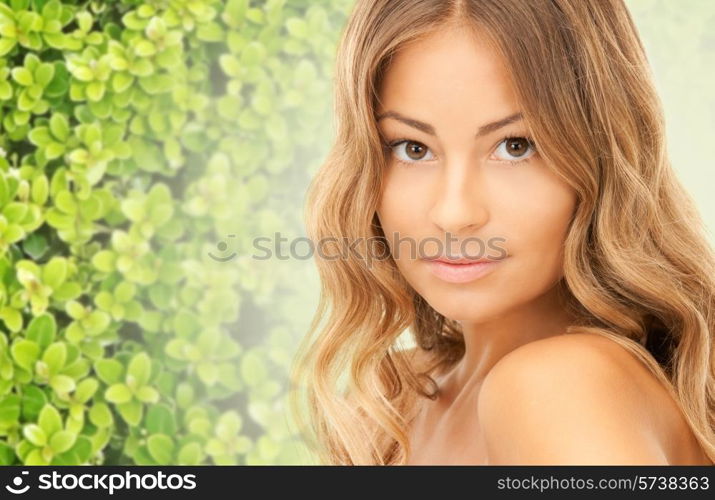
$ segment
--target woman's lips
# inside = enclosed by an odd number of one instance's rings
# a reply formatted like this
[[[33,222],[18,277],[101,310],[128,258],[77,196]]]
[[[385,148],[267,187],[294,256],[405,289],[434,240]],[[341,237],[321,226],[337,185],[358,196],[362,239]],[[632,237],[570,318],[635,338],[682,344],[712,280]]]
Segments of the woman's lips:
[[[429,270],[437,277],[445,281],[453,283],[466,283],[477,279],[491,272],[499,263],[502,259],[498,260],[487,260],[473,261],[469,263],[451,263],[440,260],[426,260]],[[455,261],[450,262],[469,262],[464,260]]]

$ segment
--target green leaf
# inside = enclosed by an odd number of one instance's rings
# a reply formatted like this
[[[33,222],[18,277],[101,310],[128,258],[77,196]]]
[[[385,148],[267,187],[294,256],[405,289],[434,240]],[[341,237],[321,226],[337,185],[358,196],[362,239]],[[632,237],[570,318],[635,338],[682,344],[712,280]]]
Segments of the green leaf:
[[[20,12],[29,9],[30,5],[30,0],[10,0],[9,4],[13,8],[11,9],[17,13],[17,18],[21,26],[28,31],[34,26],[35,15],[28,12]],[[6,4],[9,2],[5,2]]]
[[[229,76],[236,77],[240,75],[241,70],[241,66],[238,60],[234,55],[230,54],[224,54],[219,57],[219,63],[224,72]]]
[[[60,229],[66,229],[70,228],[74,225],[75,221],[75,217],[66,214],[52,207],[46,214],[46,219],[49,224],[54,227]]]
[[[81,326],[77,321],[72,321],[69,325],[65,331],[65,337],[69,342],[73,344],[77,344],[81,342],[85,338],[86,334]]]
[[[15,451],[11,446],[4,442],[0,442],[0,465],[3,466],[11,465],[15,463],[16,456]]]
[[[34,81],[42,87],[45,87],[51,81],[54,76],[55,67],[50,63],[41,63],[37,68],[34,73]]]
[[[19,84],[26,87],[32,85],[34,81],[32,73],[25,67],[17,67],[12,69],[12,76],[15,81]]]
[[[26,203],[12,202],[5,206],[2,212],[9,222],[14,222],[19,223],[23,221],[28,213],[29,207]]]
[[[50,462],[44,457],[40,448],[36,448],[31,450],[25,458],[24,463],[26,465],[49,465]]]
[[[255,7],[247,10],[246,14],[246,18],[251,21],[257,24],[263,24],[265,20],[265,15],[263,10],[259,8]]]
[[[36,420],[45,404],[47,403],[47,398],[43,390],[36,386],[31,385],[25,387],[22,397],[22,406],[23,418],[26,420]]]
[[[57,454],[62,453],[70,449],[74,444],[77,438],[77,434],[69,431],[62,430],[57,432],[52,435],[49,441],[50,448]]]
[[[21,339],[14,342],[11,348],[12,357],[19,366],[31,372],[35,361],[39,358],[40,349],[39,345],[34,341]]]
[[[89,418],[92,423],[98,427],[108,427],[112,425],[113,421],[113,417],[111,411],[108,406],[104,403],[99,402],[93,405],[89,412]]]
[[[13,95],[13,90],[12,86],[9,82],[4,80],[0,80],[0,101],[6,100],[10,100]],[[3,40],[0,40],[0,47],[2,46]]]
[[[157,465],[156,461],[152,458],[147,449],[146,445],[137,448],[132,457],[136,465]]]
[[[50,380],[50,384],[53,389],[59,394],[65,394],[71,392],[75,389],[76,385],[74,379],[66,375],[54,375]]]
[[[151,373],[151,361],[148,355],[144,352],[140,352],[133,356],[128,366],[127,375],[135,380],[136,387],[142,387],[148,383]]]
[[[64,367],[67,356],[67,350],[65,342],[55,342],[47,347],[47,348],[43,354],[42,359],[48,366],[51,373],[56,373]]]
[[[199,25],[196,33],[197,39],[208,42],[221,42],[225,39],[225,34],[223,29],[219,23],[211,21],[213,22],[205,23]]]
[[[129,89],[134,81],[134,77],[126,72],[122,72],[118,73],[115,73],[112,78],[112,89],[117,93],[121,93]]]
[[[60,97],[67,93],[69,86],[70,76],[65,64],[64,61],[55,61],[54,64],[55,70],[53,80],[49,83],[45,89],[45,96],[52,98]]]
[[[121,416],[129,425],[133,426],[137,426],[140,424],[143,414],[143,405],[138,401],[134,400],[129,402],[117,405],[117,408]]]
[[[4,238],[7,243],[14,243],[24,238],[26,234],[22,227],[16,224],[12,224],[5,230]]]
[[[74,196],[68,190],[65,190],[58,192],[55,198],[55,204],[59,209],[68,214],[75,214],[77,211],[77,203]]]
[[[87,96],[90,101],[100,101],[103,97],[105,93],[106,88],[104,82],[93,81],[88,84],[86,88],[86,92]]]
[[[95,76],[93,71],[89,67],[80,65],[75,67],[71,69],[71,72],[74,77],[81,82],[92,82]]]
[[[85,403],[90,400],[99,387],[99,382],[94,378],[88,378],[83,380],[78,384],[74,394],[74,399],[81,403]]]
[[[13,394],[3,396],[0,400],[0,427],[8,427],[18,422],[20,418],[21,402],[20,397]]]
[[[245,66],[256,66],[263,62],[263,61],[266,56],[266,50],[264,45],[257,41],[253,41],[248,43],[242,52],[241,57],[241,63]]]
[[[75,345],[68,343],[68,362],[62,372],[63,374],[73,378],[75,380],[80,379],[89,374],[91,366],[89,360],[78,356],[79,352],[79,348]],[[90,348],[93,342],[87,342],[82,345],[82,352],[89,356]]]
[[[105,394],[105,398],[110,402],[116,404],[120,404],[128,402],[132,399],[132,394],[129,388],[123,383],[116,383],[111,386],[106,390]]]
[[[28,424],[23,427],[23,435],[33,444],[37,446],[44,446],[47,442],[47,434],[39,425],[35,424]]]
[[[161,404],[149,406],[146,417],[145,423],[147,431],[152,434],[159,433],[170,435],[174,435],[176,432],[176,424],[173,412],[165,405]]]
[[[50,404],[46,404],[39,413],[38,423],[48,437],[62,429],[62,419],[57,409]]]
[[[63,155],[65,150],[65,146],[57,142],[52,142],[47,145],[45,150],[45,154],[48,160],[56,159]]]
[[[199,465],[204,459],[205,455],[200,444],[196,442],[192,442],[184,445],[179,452],[176,465]]]
[[[227,24],[233,28],[237,28],[245,16],[250,4],[250,0],[228,0],[225,5],[225,6],[222,18]]]
[[[133,298],[136,292],[136,285],[130,282],[126,281],[122,281],[116,288],[114,291],[114,295],[119,302],[123,303],[127,302]]]
[[[69,124],[67,119],[65,115],[61,113],[56,113],[51,116],[50,122],[50,130],[55,138],[60,141],[65,142],[69,137],[70,133]]]
[[[170,465],[172,461],[175,445],[172,439],[168,435],[162,434],[152,434],[147,440],[147,448],[152,458],[160,465]]]
[[[0,38],[0,57],[2,57],[9,53],[15,46],[17,42],[15,39],[4,39]]]
[[[217,382],[219,373],[216,365],[210,362],[205,362],[197,365],[197,374],[200,380],[209,386],[213,385]]]
[[[51,288],[54,289],[58,288],[65,280],[68,272],[68,268],[66,259],[61,257],[54,257],[43,267],[43,272],[42,281]]]
[[[116,255],[113,251],[109,250],[101,250],[92,257],[92,265],[98,270],[102,272],[109,273],[113,271],[115,267]]]
[[[59,20],[62,12],[62,6],[60,0],[51,0],[46,3],[42,9],[42,17],[46,20]]]
[[[48,145],[52,140],[48,127],[42,126],[33,129],[28,135],[28,139],[35,145],[39,147],[44,147]]]
[[[44,205],[48,198],[49,190],[49,185],[47,177],[44,175],[39,175],[33,179],[32,184],[32,201],[37,204]]]
[[[224,441],[228,441],[234,437],[241,430],[242,424],[241,416],[236,411],[230,411],[222,414],[216,425],[215,435]]]
[[[27,339],[35,342],[43,349],[47,347],[54,339],[56,334],[56,325],[54,316],[44,313],[33,318],[27,328],[26,335]]]
[[[80,303],[76,301],[70,301],[65,304],[65,310],[70,317],[74,319],[81,319],[85,317],[87,313],[87,311],[84,306]]]
[[[9,189],[8,182],[4,175],[0,175],[0,206],[4,206],[8,202],[9,198]]]
[[[136,395],[138,400],[144,403],[156,403],[159,399],[159,394],[157,390],[150,386],[144,386],[137,389]]]
[[[101,358],[105,353],[103,345],[97,340],[89,340],[80,344],[80,348],[83,354],[88,358],[92,360],[96,360]],[[88,370],[90,365],[87,365]]]
[[[89,32],[91,29],[94,21],[92,15],[87,11],[79,11],[76,15],[80,30],[84,32]]]
[[[308,27],[306,21],[299,18],[293,17],[288,19],[285,24],[287,30],[291,36],[302,39],[308,37]]]
[[[176,392],[176,401],[178,405],[182,408],[186,408],[193,402],[194,398],[194,391],[191,385],[187,382],[183,382],[178,385]]]
[[[122,379],[124,372],[124,367],[120,362],[114,359],[102,359],[95,362],[94,369],[100,379],[105,383],[109,385],[115,384]]]
[[[151,40],[155,40],[163,38],[167,32],[166,23],[161,17],[153,16],[146,27],[145,31],[147,35]]]
[[[65,282],[58,288],[53,292],[52,297],[56,300],[61,301],[65,301],[75,299],[82,294],[82,289],[79,283],[73,282]]]
[[[80,434],[71,449],[55,457],[52,461],[53,465],[73,465],[84,464],[89,460],[92,453],[92,445],[90,440]]]
[[[111,321],[111,317],[107,313],[97,310],[93,310],[87,317],[84,324],[86,331],[91,335],[98,335],[105,331],[109,325]]]
[[[147,40],[139,40],[134,47],[135,54],[140,57],[145,58],[151,57],[156,53],[156,49],[155,45],[151,42]]]
[[[97,306],[101,309],[107,311],[111,309],[114,303],[114,299],[111,293],[107,291],[100,291],[95,297],[94,301]]]
[[[146,216],[146,208],[145,204],[143,200],[133,199],[126,199],[121,201],[121,206],[122,212],[131,220],[135,222],[143,220]]]

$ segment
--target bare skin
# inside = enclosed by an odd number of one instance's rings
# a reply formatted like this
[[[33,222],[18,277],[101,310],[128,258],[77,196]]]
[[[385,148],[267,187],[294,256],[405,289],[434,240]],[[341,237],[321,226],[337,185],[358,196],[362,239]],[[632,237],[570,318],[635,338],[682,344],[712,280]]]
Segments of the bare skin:
[[[458,239],[449,251],[452,256],[460,254],[459,242],[475,237],[484,242],[500,237],[506,256],[488,275],[466,283],[447,282],[431,273],[425,260],[406,257],[394,260],[408,283],[440,313],[461,323],[464,334],[466,355],[451,371],[436,377],[442,392],[436,401],[423,400],[421,412],[412,424],[410,464],[642,464],[709,463],[672,398],[642,364],[614,342],[589,334],[563,335],[571,320],[557,291],[563,276],[562,247],[576,203],[576,193],[531,149],[516,156],[504,138],[529,137],[522,119],[477,135],[479,128],[521,111],[501,59],[468,30],[452,26],[406,46],[392,60],[379,91],[378,117],[378,127],[391,152],[377,213],[388,240],[393,233],[419,241],[432,237],[444,242],[446,232]],[[399,254],[410,256],[408,242]],[[414,120],[431,125],[430,130]]]
[[[486,377],[455,397],[450,396],[454,381],[450,373],[434,377],[445,393],[434,401],[421,399],[421,410],[410,428],[411,453],[407,465],[455,464],[463,465],[712,465],[687,424],[675,401],[643,364],[620,346],[609,340],[592,334],[568,334],[532,342],[514,350],[499,361]]]

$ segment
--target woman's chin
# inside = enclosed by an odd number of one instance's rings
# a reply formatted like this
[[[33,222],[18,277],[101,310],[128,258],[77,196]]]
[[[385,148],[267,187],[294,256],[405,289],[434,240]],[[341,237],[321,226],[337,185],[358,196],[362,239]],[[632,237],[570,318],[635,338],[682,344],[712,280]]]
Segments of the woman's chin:
[[[461,323],[478,323],[486,321],[491,317],[495,314],[490,307],[488,311],[483,307],[481,307],[473,301],[468,304],[462,304],[451,301],[447,304],[428,302],[435,310],[447,319]]]

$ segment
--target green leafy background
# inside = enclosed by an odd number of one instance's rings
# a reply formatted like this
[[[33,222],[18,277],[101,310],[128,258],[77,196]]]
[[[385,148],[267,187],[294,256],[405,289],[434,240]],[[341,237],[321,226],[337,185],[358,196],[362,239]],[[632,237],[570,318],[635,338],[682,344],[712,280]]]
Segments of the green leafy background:
[[[311,261],[287,257],[288,247],[268,260],[254,259],[253,239],[279,233],[287,241],[303,235],[301,218],[305,188],[332,141],[331,84],[334,49],[353,0],[128,0],[106,1],[0,0],[0,411],[0,464],[289,464],[315,461],[290,423],[287,411],[288,370],[299,338],[305,333],[317,300],[318,281]],[[666,106],[673,160],[712,225],[715,212],[710,196],[710,144],[715,116],[715,101],[709,91],[713,84],[715,4],[707,0],[633,0],[628,2],[642,31]],[[294,246],[293,254],[305,254],[307,247]]]

